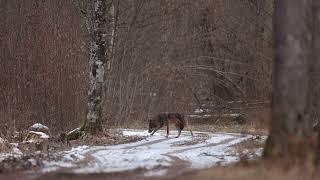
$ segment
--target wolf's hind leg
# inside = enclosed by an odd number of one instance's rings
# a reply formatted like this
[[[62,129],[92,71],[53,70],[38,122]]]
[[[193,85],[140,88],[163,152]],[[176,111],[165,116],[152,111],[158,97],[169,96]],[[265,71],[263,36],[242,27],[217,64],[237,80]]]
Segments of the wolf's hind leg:
[[[176,129],[178,130],[178,134],[176,138],[178,138],[181,134],[181,132],[184,128],[184,124],[182,120],[178,119],[178,120],[175,125]]]
[[[179,129],[178,132],[178,136],[177,134],[176,138],[179,138],[180,134],[181,136],[181,131],[183,130]]]
[[[185,128],[190,131],[192,138],[194,136],[192,131],[190,127],[188,126]]]
[[[194,136],[192,130],[189,128],[188,128],[190,132],[192,137]]]
[[[192,131],[189,125],[188,121],[186,121],[186,129],[190,131],[192,138],[194,136]]]

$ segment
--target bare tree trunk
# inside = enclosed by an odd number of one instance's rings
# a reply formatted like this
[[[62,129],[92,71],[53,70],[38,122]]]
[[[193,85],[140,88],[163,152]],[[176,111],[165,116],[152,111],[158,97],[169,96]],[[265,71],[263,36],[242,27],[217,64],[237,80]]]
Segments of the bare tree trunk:
[[[312,134],[311,118],[309,116],[309,105],[308,94],[310,90],[309,85],[309,64],[312,60],[310,55],[311,43],[311,38],[312,34],[308,27],[310,7],[310,1],[292,0],[283,0],[279,1],[275,0],[274,31],[274,60],[272,110],[272,116],[270,135],[267,141],[264,153],[265,157],[280,157],[294,159],[307,159],[306,153],[310,145],[309,141]]]
[[[319,52],[320,44],[320,2],[318,1],[313,1],[312,8],[312,13],[313,19],[312,17],[313,23],[312,21],[313,32],[312,41],[313,39],[312,56],[313,60],[314,60],[312,65],[311,72],[315,73],[319,72],[320,66],[320,50]],[[313,103],[313,107],[312,107],[316,115],[313,117],[319,121],[316,123],[320,123],[319,120],[318,114],[320,113],[319,109],[320,89],[320,84],[318,83],[312,83],[313,85],[312,89],[313,89],[312,97]],[[317,168],[317,169],[319,173],[320,165],[320,128],[317,129],[318,133],[318,139],[316,152],[315,157],[315,161]],[[318,80],[317,76],[311,76],[312,81],[315,82]]]
[[[104,95],[105,75],[105,71],[107,70],[110,56],[109,53],[111,53],[110,48],[112,48],[113,34],[112,27],[114,12],[112,2],[108,0],[93,0],[89,2],[88,9],[87,23],[90,35],[89,59],[90,73],[90,82],[88,96],[88,107],[87,122],[85,130],[88,132],[93,134],[97,132],[102,130],[102,107]]]

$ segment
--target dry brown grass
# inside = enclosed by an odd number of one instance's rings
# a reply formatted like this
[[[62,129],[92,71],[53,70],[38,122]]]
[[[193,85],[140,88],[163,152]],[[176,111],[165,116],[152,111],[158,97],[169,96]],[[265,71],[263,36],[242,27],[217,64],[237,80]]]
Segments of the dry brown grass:
[[[192,129],[196,131],[222,132],[228,132],[241,133],[259,135],[268,135],[269,115],[269,109],[267,108],[262,110],[248,111],[244,112],[245,116],[245,121],[244,123],[240,123],[233,118],[217,118],[195,119],[190,119],[189,117],[189,123]]]
[[[197,131],[219,132],[241,133],[250,134],[267,135],[268,133],[268,132],[267,128],[263,127],[259,127],[255,124],[246,124],[242,125],[236,124],[216,124],[204,123],[202,124],[191,124],[191,126],[192,130]]]
[[[210,120],[191,120],[193,121],[189,121],[189,125],[192,130],[195,131],[216,132],[241,133],[259,135],[266,135],[268,134],[268,130],[267,125],[263,124],[259,122],[257,123],[253,121],[248,122],[244,124],[239,124],[231,120],[225,120],[221,122],[217,123],[214,123]],[[148,129],[148,122],[146,121],[136,121],[131,123],[127,123],[117,126],[110,126],[107,128],[121,128],[142,129]],[[175,127],[170,127],[170,129],[175,129]]]
[[[247,140],[243,141],[242,142],[237,144],[233,146],[236,152],[237,150],[237,153],[239,148],[239,150],[248,149],[254,149],[263,147],[263,146],[265,142],[265,137],[257,136],[255,136]]]
[[[267,108],[260,110],[248,111],[244,112],[246,119],[244,123],[239,123],[233,118],[219,118],[215,117],[205,118],[195,118],[185,117],[188,123],[190,128],[194,131],[217,132],[241,133],[247,134],[260,135],[268,135],[269,117],[269,108]],[[147,119],[143,120],[139,120],[120,124],[119,125],[107,124],[105,128],[121,128],[144,129],[148,129],[148,123]],[[175,129],[175,127],[170,127],[170,129]]]

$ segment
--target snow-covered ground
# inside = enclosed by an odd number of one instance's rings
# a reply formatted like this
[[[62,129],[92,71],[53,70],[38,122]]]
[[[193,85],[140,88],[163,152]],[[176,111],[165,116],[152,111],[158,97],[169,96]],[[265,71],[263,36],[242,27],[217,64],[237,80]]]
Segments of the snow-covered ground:
[[[1,153],[0,151],[0,162],[8,158],[13,157],[17,158],[21,158],[23,154],[20,150],[19,148],[18,150],[18,144],[14,143],[10,143],[11,148],[11,152],[9,153]],[[0,143],[4,144],[5,143],[7,142],[1,138],[0,139]]]
[[[166,139],[164,131],[160,131],[152,136],[148,136],[147,130],[136,130],[124,129],[123,134],[127,136],[145,136],[146,138],[140,141],[132,143],[110,146],[79,146],[69,151],[61,152],[57,155],[64,157],[59,161],[44,161],[45,167],[41,170],[44,172],[50,172],[60,170],[75,173],[90,173],[113,172],[130,171],[128,170],[142,169],[146,170],[145,176],[158,176],[165,175],[170,168],[178,164],[183,164],[184,168],[193,168],[197,169],[209,167],[218,164],[226,164],[239,160],[239,154],[233,153],[232,146],[237,144],[252,137],[252,135],[248,135],[229,133],[218,133],[194,132],[195,136],[191,137],[189,132],[182,132],[180,138],[174,138],[176,132],[171,132],[171,136]],[[257,156],[261,153],[261,149],[256,149]]]

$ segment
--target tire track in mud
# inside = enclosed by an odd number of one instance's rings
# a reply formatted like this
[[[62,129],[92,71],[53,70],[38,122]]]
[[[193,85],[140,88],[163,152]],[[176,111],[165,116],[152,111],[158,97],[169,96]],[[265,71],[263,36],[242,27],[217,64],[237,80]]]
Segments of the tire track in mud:
[[[142,143],[137,145],[127,146],[122,149],[130,149],[144,146],[148,146],[163,142],[168,141],[175,140],[180,141],[180,139],[175,137],[165,137],[165,135],[163,139],[153,140],[148,140],[148,137],[144,139],[147,141],[150,141],[148,142]],[[191,136],[186,134],[189,132],[185,131],[182,131],[180,138],[183,137],[188,137],[190,136],[191,140],[195,139],[193,138],[202,137],[206,137],[205,141],[206,140],[210,138],[209,137],[208,133],[206,133],[198,132],[193,134],[199,135],[197,137],[193,137]],[[161,134],[165,133],[161,131],[160,131]],[[148,136],[151,137],[153,136]],[[214,138],[214,135],[213,136]]]
[[[170,137],[168,138],[160,139],[152,141],[149,140],[149,142],[144,143],[136,145],[128,146],[121,148],[124,149],[131,149],[145,146],[149,146],[155,144],[157,144],[163,142],[168,141],[172,139],[176,139],[174,138],[170,138]]]
[[[223,140],[217,143],[213,143],[202,145],[204,146],[199,146],[187,148],[186,149],[176,150],[172,152],[166,153],[169,155],[180,153],[182,153],[186,151],[197,149],[207,147],[212,147],[217,146],[219,145],[228,143],[236,139],[237,138],[228,138],[230,139]]]

